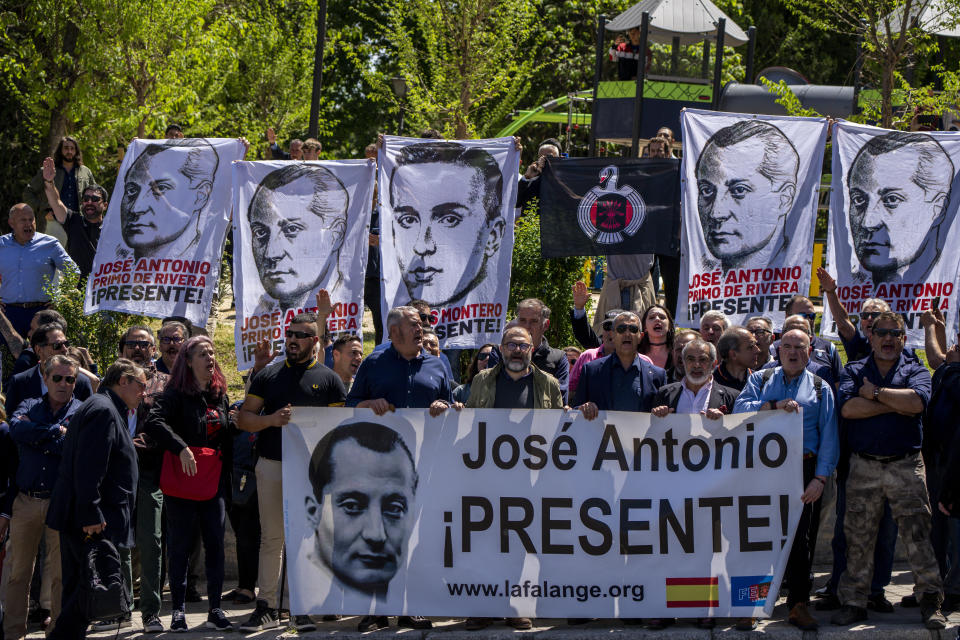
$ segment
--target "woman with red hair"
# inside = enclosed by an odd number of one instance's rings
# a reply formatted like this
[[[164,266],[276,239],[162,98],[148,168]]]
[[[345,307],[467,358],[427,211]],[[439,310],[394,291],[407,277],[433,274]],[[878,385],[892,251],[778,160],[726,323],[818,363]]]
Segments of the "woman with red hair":
[[[204,547],[209,611],[206,627],[223,631],[233,628],[220,607],[224,572],[224,548],[225,496],[230,495],[230,471],[232,467],[232,440],[229,432],[228,402],[225,378],[216,361],[213,342],[206,336],[195,336],[187,341],[177,356],[164,392],[155,401],[144,429],[165,453],[161,481],[167,512],[169,577],[172,601],[171,632],[187,631],[184,613],[188,558],[192,550],[193,532],[199,526]]]

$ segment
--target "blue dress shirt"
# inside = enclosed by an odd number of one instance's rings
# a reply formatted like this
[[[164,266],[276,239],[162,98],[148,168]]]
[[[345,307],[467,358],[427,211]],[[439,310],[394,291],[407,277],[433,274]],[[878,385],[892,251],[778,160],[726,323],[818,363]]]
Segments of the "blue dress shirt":
[[[899,455],[920,450],[922,442],[922,423],[921,414],[909,416],[890,411],[869,418],[857,419],[845,419],[845,428],[851,451],[879,456]],[[872,354],[866,358],[848,364],[841,375],[838,385],[837,404],[841,411],[844,404],[851,399],[857,397],[865,379],[878,386],[899,389],[912,389],[920,398],[925,409],[930,399],[932,382],[930,372],[917,361],[910,359],[905,350],[885,377],[881,375]]]
[[[57,269],[62,269],[68,264],[76,270],[76,265],[59,242],[54,237],[40,233],[35,233],[32,239],[24,245],[19,244],[11,233],[0,236],[0,294],[0,298],[5,303],[19,303],[47,301],[51,298],[44,292],[45,278],[52,283]]]
[[[736,400],[733,413],[758,411],[765,402],[793,399],[802,407],[803,435],[803,453],[817,455],[815,475],[829,477],[836,467],[839,457],[839,441],[836,410],[833,390],[825,380],[822,384],[819,402],[816,392],[814,375],[807,369],[790,381],[786,380],[782,367],[777,367],[767,384],[763,387],[763,371],[758,371],[750,375],[744,388]]]
[[[421,354],[410,360],[403,358],[392,345],[385,349],[371,353],[362,363],[357,372],[356,376],[345,403],[346,407],[355,407],[362,401],[380,398],[384,398],[397,408],[427,408],[436,400],[442,400],[452,404],[452,392],[447,375],[439,358],[435,356]]]

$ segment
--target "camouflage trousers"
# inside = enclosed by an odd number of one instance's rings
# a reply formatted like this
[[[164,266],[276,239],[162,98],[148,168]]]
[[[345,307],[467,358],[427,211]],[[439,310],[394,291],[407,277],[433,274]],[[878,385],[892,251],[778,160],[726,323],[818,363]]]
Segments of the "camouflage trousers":
[[[853,454],[850,459],[850,471],[846,487],[846,509],[844,529],[847,541],[847,568],[841,578],[838,591],[842,604],[866,607],[873,570],[874,548],[879,524],[884,508],[884,497],[888,501],[914,575],[914,592],[918,598],[925,593],[942,593],[942,582],[937,561],[930,540],[932,514],[926,486],[924,463],[919,452],[900,460],[886,463],[865,459]]]

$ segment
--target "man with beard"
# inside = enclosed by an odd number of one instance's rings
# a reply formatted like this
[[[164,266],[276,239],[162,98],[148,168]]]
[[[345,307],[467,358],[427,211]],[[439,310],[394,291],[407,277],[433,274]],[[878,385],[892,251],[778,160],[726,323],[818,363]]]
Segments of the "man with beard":
[[[84,187],[79,211],[68,209],[60,197],[53,179],[56,171],[53,158],[46,158],[43,163],[44,188],[47,201],[57,222],[63,225],[67,239],[66,250],[76,263],[82,277],[88,277],[91,271],[101,233],[104,215],[108,207],[108,198],[106,190],[99,185],[91,184]]]
[[[529,409],[564,409],[564,404],[559,384],[554,377],[543,372],[532,363],[533,341],[529,331],[516,325],[504,332],[500,346],[504,361],[491,368],[480,371],[472,380],[470,396],[466,404],[467,408]],[[494,623],[494,618],[471,617],[466,620],[467,630],[480,630]],[[530,629],[532,625],[530,618],[515,617],[506,619],[507,625],[518,630]]]
[[[799,328],[784,332],[779,348],[780,366],[751,374],[745,387],[736,401],[735,413],[774,410],[795,412],[802,407],[803,435],[803,481],[805,489],[801,499],[804,505],[786,569],[784,583],[789,592],[787,603],[789,612],[788,621],[803,630],[817,630],[818,622],[807,610],[811,586],[811,540],[815,538],[816,528],[811,526],[811,522],[819,522],[820,498],[827,481],[836,467],[839,456],[839,440],[834,398],[830,385],[806,368],[813,350],[808,332]]]
[[[650,411],[654,416],[665,417],[671,413],[686,414],[699,414],[715,421],[731,412],[737,397],[737,391],[721,385],[713,380],[713,370],[718,361],[716,348],[713,344],[694,336],[682,349],[680,359],[685,373],[681,381],[667,384],[659,389],[654,400],[655,407]],[[656,629],[666,627],[667,620],[660,618],[646,620],[647,628]],[[705,617],[697,620],[697,627],[708,629],[715,627],[715,618]]]
[[[683,363],[684,375],[681,381],[667,384],[658,390],[654,402],[655,406],[650,412],[661,418],[671,413],[692,414],[700,414],[712,419],[717,419],[732,411],[738,392],[713,381],[713,371],[718,361],[716,347],[710,343],[698,338],[692,338],[681,350],[681,359]]]
[[[58,144],[53,156],[55,173],[52,179],[56,189],[67,208],[74,211],[80,211],[80,198],[88,186],[97,183],[90,169],[83,164],[83,157],[76,139],[70,136],[64,136]],[[37,214],[36,225],[40,232],[45,232],[46,226],[45,212],[50,209],[44,194],[47,177],[42,167],[40,172],[33,178],[22,194],[22,198]]]
[[[258,577],[261,586],[255,610],[239,629],[244,632],[253,632],[276,627],[279,620],[278,610],[281,604],[278,594],[278,587],[284,555],[284,519],[283,515],[281,430],[290,420],[293,406],[323,407],[328,406],[342,406],[346,395],[343,383],[337,374],[316,359],[318,339],[315,315],[302,312],[294,317],[285,332],[285,360],[267,366],[252,377],[249,390],[237,415],[237,427],[244,431],[258,433],[256,475],[261,531]],[[294,613],[295,628],[300,632],[316,629],[309,616]]]

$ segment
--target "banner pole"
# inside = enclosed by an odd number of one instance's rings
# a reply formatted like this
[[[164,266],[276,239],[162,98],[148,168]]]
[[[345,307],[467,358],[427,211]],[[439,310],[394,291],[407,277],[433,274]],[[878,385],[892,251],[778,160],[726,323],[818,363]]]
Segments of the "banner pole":
[[[715,111],[719,110],[723,60],[724,54],[725,19],[721,18],[718,22],[717,33],[717,39],[715,61],[713,87],[713,97],[711,109]]]
[[[634,103],[633,126],[633,132],[631,150],[631,157],[640,157],[639,143],[642,113],[642,107],[644,92],[644,86],[646,66],[646,52],[648,39],[649,23],[649,12],[643,12],[641,21],[640,50],[638,54],[637,67],[636,86]]]
[[[325,43],[326,27],[327,0],[319,0],[317,12],[317,31],[311,104],[309,124],[309,137],[316,138],[318,134],[318,126],[320,93],[322,88],[323,56]]]
[[[601,78],[604,54],[604,35],[606,19],[605,13],[598,16],[596,40],[596,57],[591,110],[591,116],[589,143],[588,156],[593,157],[597,156],[596,129],[598,118],[598,111],[597,106],[599,82]]]

